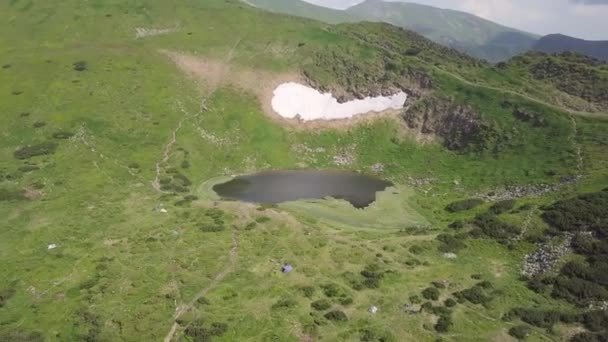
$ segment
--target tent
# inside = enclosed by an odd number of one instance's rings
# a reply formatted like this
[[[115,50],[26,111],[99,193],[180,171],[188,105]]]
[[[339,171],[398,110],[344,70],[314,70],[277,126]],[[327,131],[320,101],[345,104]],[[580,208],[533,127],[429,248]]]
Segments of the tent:
[[[292,271],[293,270],[293,266],[289,264],[285,264],[282,268],[282,273],[285,273],[286,274]]]

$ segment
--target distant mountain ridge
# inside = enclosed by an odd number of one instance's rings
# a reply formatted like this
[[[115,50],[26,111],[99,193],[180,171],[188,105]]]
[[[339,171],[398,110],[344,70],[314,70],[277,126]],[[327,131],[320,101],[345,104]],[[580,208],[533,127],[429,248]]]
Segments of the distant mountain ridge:
[[[416,32],[440,44],[451,47],[475,57],[494,62],[502,61],[529,50],[534,46],[539,36],[504,26],[495,23],[468,13],[412,3],[392,2],[381,0],[368,0],[343,10],[336,10],[315,5],[299,0],[247,0],[246,2],[259,8],[281,13],[310,18],[332,24],[361,21],[384,22]]]
[[[608,41],[593,41],[576,38],[560,34],[551,34],[541,38],[533,47],[534,50],[547,53],[558,53],[567,52],[567,51],[580,53],[601,60],[608,61]]]

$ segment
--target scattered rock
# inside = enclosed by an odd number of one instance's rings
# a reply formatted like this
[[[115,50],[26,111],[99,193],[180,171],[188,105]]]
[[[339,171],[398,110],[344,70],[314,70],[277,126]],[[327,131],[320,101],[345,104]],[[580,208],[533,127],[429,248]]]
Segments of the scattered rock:
[[[567,236],[565,240],[558,244],[550,244],[552,243],[541,244],[538,249],[534,252],[525,256],[521,274],[528,277],[533,277],[544,273],[552,269],[559,260],[571,250],[571,246],[572,236]]]
[[[371,168],[372,172],[376,173],[380,173],[384,171],[384,164],[380,163],[377,163],[371,166]]]
[[[47,250],[52,250],[58,247],[57,246],[56,244],[50,244],[47,246]]]
[[[456,259],[457,257],[458,256],[454,253],[444,253],[443,256],[444,258],[451,259]]]

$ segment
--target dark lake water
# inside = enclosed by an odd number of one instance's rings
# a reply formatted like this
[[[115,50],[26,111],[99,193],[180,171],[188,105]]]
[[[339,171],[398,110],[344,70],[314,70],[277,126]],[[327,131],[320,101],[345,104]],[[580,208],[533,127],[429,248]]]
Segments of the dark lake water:
[[[364,208],[376,200],[376,192],[383,191],[393,183],[380,179],[356,173],[333,171],[298,170],[300,171],[270,171],[236,177],[228,182],[216,185],[212,189],[223,198],[259,203],[278,203],[303,199],[319,199],[330,197],[347,200],[356,208]]]

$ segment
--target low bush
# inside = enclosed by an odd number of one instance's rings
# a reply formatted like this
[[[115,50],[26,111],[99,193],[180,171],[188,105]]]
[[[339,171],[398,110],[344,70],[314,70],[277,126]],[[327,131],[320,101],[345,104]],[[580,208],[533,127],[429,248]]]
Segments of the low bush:
[[[447,253],[454,253],[458,252],[463,249],[466,248],[466,244],[459,238],[449,234],[441,234],[436,237],[441,243],[438,248],[440,252]]]
[[[438,300],[440,295],[440,291],[437,288],[433,287],[429,287],[424,290],[423,289],[422,295],[425,299],[430,300]]]
[[[328,309],[331,307],[331,303],[329,300],[325,299],[319,299],[319,300],[312,302],[311,305],[312,308],[318,311],[323,311]]]
[[[324,317],[329,320],[334,321],[346,321],[348,320],[347,315],[343,312],[339,310],[334,310],[325,314]]]
[[[458,212],[469,210],[474,208],[484,203],[484,201],[480,199],[474,198],[470,198],[472,199],[467,199],[454,202],[447,205],[446,210],[453,213]]]
[[[525,325],[516,325],[518,326],[511,327],[508,332],[511,336],[519,340],[523,340],[528,337],[531,332],[531,328]]]
[[[454,299],[450,298],[449,298],[444,301],[444,305],[449,308],[453,307],[457,305],[457,303]]]
[[[301,286],[300,289],[304,295],[304,296],[308,298],[312,298],[316,290],[315,287],[311,286]]]
[[[437,332],[442,333],[448,332],[451,327],[453,323],[451,316],[447,315],[443,315],[441,316],[440,316],[437,322],[434,327]]]
[[[54,142],[44,142],[39,144],[29,145],[25,146],[18,149],[13,153],[14,157],[21,160],[28,159],[37,156],[47,155],[55,153],[58,146],[58,144]]]
[[[481,231],[485,236],[495,239],[508,239],[513,238],[519,235],[521,231],[519,227],[503,222],[494,214],[489,212],[476,216],[473,222]]]
[[[506,200],[500,201],[494,204],[490,207],[489,212],[493,213],[493,214],[497,215],[508,212],[509,211],[513,209],[516,203],[516,201],[511,199],[512,200]]]
[[[274,304],[272,305],[272,309],[282,309],[295,307],[297,304],[297,302],[291,299],[281,299]]]
[[[87,70],[88,67],[86,61],[78,61],[73,63],[73,69],[76,71],[83,71]]]

